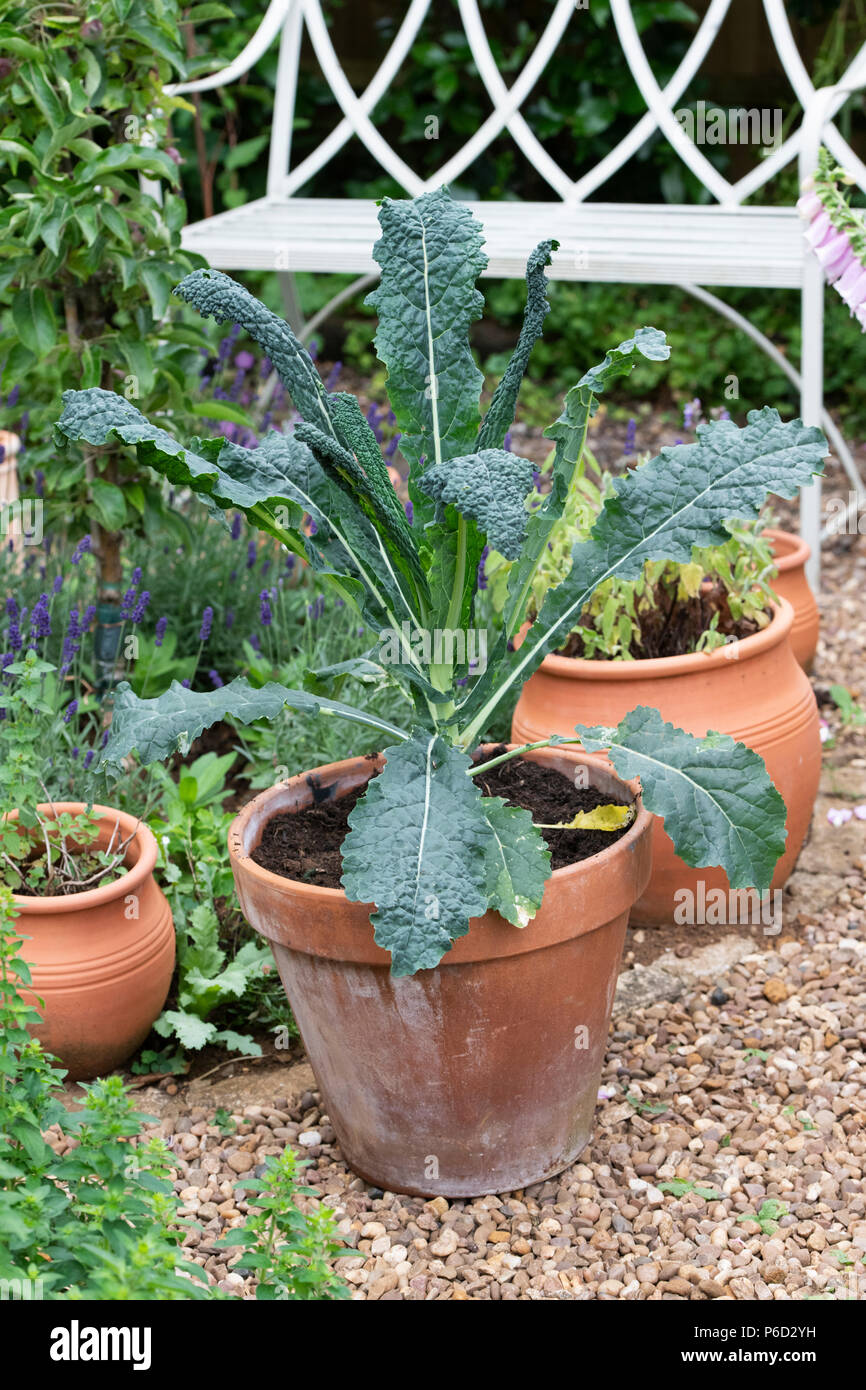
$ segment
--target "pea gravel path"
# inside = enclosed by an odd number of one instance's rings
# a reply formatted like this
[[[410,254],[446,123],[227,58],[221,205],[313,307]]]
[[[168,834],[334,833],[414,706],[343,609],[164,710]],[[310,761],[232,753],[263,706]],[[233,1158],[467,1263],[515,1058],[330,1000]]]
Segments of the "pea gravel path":
[[[610,1039],[593,1142],[578,1162],[557,1179],[519,1192],[471,1201],[427,1201],[373,1190],[347,1170],[315,1091],[236,1109],[237,1132],[224,1138],[205,1107],[163,1121],[161,1128],[177,1154],[177,1190],[199,1227],[186,1238],[189,1252],[224,1290],[249,1298],[252,1289],[213,1246],[215,1236],[241,1221],[247,1205],[233,1184],[289,1142],[313,1161],[307,1177],[337,1214],[341,1239],[364,1256],[336,1261],[357,1299],[781,1299],[866,1297],[866,944],[861,935],[865,883],[860,867],[848,874],[848,901],[807,926],[796,920],[771,951],[753,951],[723,974],[706,975],[679,995],[620,1015]]]

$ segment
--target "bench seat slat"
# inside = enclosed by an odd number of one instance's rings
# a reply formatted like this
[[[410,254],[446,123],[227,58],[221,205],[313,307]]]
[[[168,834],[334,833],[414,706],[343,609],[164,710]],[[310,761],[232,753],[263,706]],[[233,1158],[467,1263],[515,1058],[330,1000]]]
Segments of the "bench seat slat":
[[[556,201],[539,203],[490,202],[469,204],[485,227],[488,276],[523,276],[527,256],[538,241],[551,235],[561,242],[550,272],[556,279],[634,283],[668,283],[801,288],[803,277],[802,223],[793,208],[772,208],[588,203],[571,206]],[[202,253],[214,267],[226,270],[273,269],[363,274],[377,270],[370,251],[379,234],[375,200],[277,198],[262,199],[188,226],[183,233],[184,248]]]

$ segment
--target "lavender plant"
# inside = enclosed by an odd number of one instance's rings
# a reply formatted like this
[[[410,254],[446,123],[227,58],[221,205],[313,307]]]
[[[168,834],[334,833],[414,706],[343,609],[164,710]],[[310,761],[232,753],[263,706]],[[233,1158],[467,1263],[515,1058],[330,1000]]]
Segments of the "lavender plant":
[[[547,312],[545,268],[557,243],[543,241],[528,259],[526,312],[517,347],[482,420],[479,403],[482,379],[469,346],[469,329],[484,304],[475,282],[486,266],[480,225],[441,188],[411,201],[383,200],[375,251],[382,279],[369,300],[380,316],[375,346],[388,371],[388,392],[409,470],[410,522],[393,489],[377,439],[354,396],[327,390],[303,346],[286,324],[223,273],[197,270],[176,291],[202,314],[242,326],[266,351],[302,418],[291,434],[267,433],[254,451],[223,439],[178,440],[119,395],[99,389],[66,392],[56,438],[97,447],[123,442],[176,485],[190,487],[219,515],[235,509],[313,566],[381,639],[364,659],[320,674],[316,690],[290,689],[271,681],[258,689],[241,677],[211,692],[190,692],[175,684],[154,700],[120,687],[105,761],[117,768],[134,748],[145,763],[164,758],[227,715],[244,723],[274,717],[286,707],[367,724],[383,737],[386,764],[351,813],[343,854],[343,885],[350,900],[376,904],[371,921],[399,976],[435,966],[472,920],[491,908],[525,928],[540,907],[551,856],[529,812],[482,795],[476,777],[491,761],[472,756],[496,712],[570,631],[602,582],[638,579],[647,561],[690,562],[694,547],[722,544],[726,518],[754,519],[768,491],[790,497],[821,468],[827,445],[820,431],[768,408],[750,413],[745,428],[726,420],[698,427],[696,442],[670,449],[617,481],[588,537],[574,546],[569,574],[547,593],[527,641],[513,650],[551,534],[562,513],[599,396],[643,358],[662,362],[669,352],[663,333],[646,326],[618,344],[569,391],[561,416],[546,432],[556,446],[549,494],[533,512],[525,504],[533,485],[533,464],[503,447],[524,373]],[[620,776],[641,778],[644,804],[662,817],[679,854],[692,866],[722,865],[733,887],[767,888],[785,841],[785,808],[758,755],[719,732],[695,739],[641,706],[612,728],[577,726],[573,740],[553,737],[532,746],[579,742],[588,751],[607,749]],[[484,668],[470,666],[479,562],[485,543],[513,561],[502,628]],[[374,670],[397,682],[412,701],[407,728],[323,694],[328,681]]]

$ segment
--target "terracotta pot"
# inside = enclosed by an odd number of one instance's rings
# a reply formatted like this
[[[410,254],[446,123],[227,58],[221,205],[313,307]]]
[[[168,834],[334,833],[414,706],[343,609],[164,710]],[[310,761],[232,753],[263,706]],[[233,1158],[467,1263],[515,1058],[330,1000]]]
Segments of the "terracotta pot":
[[[811,555],[811,547],[795,533],[769,528],[762,532],[771,542],[779,573],[771,582],[775,592],[790,603],[794,610],[791,644],[796,659],[807,673],[812,670],[819,635],[819,609],[805,574],[805,566]]]
[[[820,774],[821,756],[817,706],[809,681],[795,659],[789,642],[794,610],[783,598],[765,630],[714,652],[628,662],[581,660],[550,654],[525,685],[514,714],[511,737],[522,744],[556,733],[572,735],[577,723],[613,725],[639,704],[657,708],[665,720],[698,736],[715,729],[745,743],[763,758],[769,775],[783,797],[788,811],[786,850],[775,871],[772,886],[780,889],[791,873],[809,826]],[[631,912],[634,925],[655,925],[673,920],[677,890],[698,892],[697,883],[703,881],[707,889],[729,890],[727,877],[720,868],[692,869],[675,855],[672,843],[657,818],[653,835],[653,868],[649,886]]]
[[[365,1180],[386,1190],[430,1196],[463,1197],[516,1189],[548,1178],[572,1163],[590,1137],[618,967],[629,910],[649,877],[651,818],[641,806],[629,832],[599,855],[552,873],[537,917],[521,931],[493,912],[474,920],[436,969],[397,979],[390,975],[390,956],[375,944],[368,906],[349,902],[342,890],[315,886],[277,876],[250,860],[267,822],[277,814],[344,795],[369,780],[371,760],[354,758],[315,769],[259,794],[238,816],[229,830],[229,847],[241,906],[250,924],[269,940],[329,1116],[348,1165]],[[587,766],[590,783],[608,793],[625,788],[601,757],[547,750],[532,759],[572,774],[577,763]]]
[[[21,954],[32,968],[32,1003],[40,1008],[34,996],[44,999],[43,1023],[32,1030],[46,1048],[59,1058],[73,1080],[88,1079],[115,1070],[139,1048],[163,1008],[171,982],[175,957],[175,934],[168,902],[153,877],[158,844],[148,827],[140,823],[126,854],[127,874],[79,894],[41,897],[13,895],[18,917],[16,928],[25,939]],[[102,818],[98,839],[100,848],[107,847],[117,821],[124,840],[136,829],[135,817],[98,804],[92,810]],[[86,809],[83,803],[54,803],[54,811],[78,814]],[[48,805],[37,807],[45,818],[52,814]]]

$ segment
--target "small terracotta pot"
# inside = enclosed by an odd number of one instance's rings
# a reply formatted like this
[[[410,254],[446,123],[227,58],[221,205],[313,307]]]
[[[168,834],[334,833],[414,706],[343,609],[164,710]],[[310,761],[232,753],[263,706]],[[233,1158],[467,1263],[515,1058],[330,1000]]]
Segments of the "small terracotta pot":
[[[175,934],[168,902],[153,877],[158,845],[150,829],[140,822],[126,853],[127,874],[79,894],[39,897],[13,895],[18,919],[15,928],[25,938],[21,956],[32,966],[32,994],[24,993],[43,1015],[44,1022],[30,1030],[68,1069],[70,1081],[88,1079],[115,1070],[138,1049],[164,1006],[172,978],[175,956]],[[133,816],[98,804],[92,810],[102,818],[97,844],[105,849],[117,822],[125,840],[138,824]],[[84,803],[54,803],[53,811],[79,814],[86,810]],[[50,805],[36,808],[46,819],[52,815]],[[34,995],[45,1001],[42,1009]]]
[[[344,1157],[352,1169],[370,1183],[394,1192],[461,1197],[513,1190],[549,1177],[571,1164],[590,1138],[618,968],[629,910],[649,877],[651,817],[642,807],[624,837],[591,859],[555,871],[547,882],[540,911],[525,929],[516,928],[492,911],[472,921],[468,934],[456,942],[437,968],[397,979],[390,974],[390,956],[374,942],[369,906],[349,902],[342,890],[315,886],[277,876],[249,858],[273,816],[344,795],[367,782],[376,764],[362,757],[319,767],[262,793],[246,806],[229,829],[229,846],[240,903],[250,924],[268,939]],[[577,763],[588,768],[589,782],[607,793],[638,790],[616,778],[604,758],[547,749],[532,760],[573,775]]]
[[[811,548],[799,535],[781,530],[768,528],[763,533],[771,542],[779,573],[771,582],[774,591],[789,602],[794,610],[791,645],[796,658],[805,671],[812,671],[819,633],[819,609],[806,577],[805,566],[811,555]]]
[[[573,735],[577,723],[614,725],[639,704],[656,708],[666,721],[701,737],[711,729],[728,734],[759,753],[787,808],[787,843],[772,880],[772,888],[781,888],[791,873],[809,827],[820,774],[821,750],[817,705],[809,681],[795,659],[789,642],[794,613],[788,601],[781,599],[768,626],[760,632],[712,652],[638,661],[595,661],[548,655],[524,687],[513,717],[512,738],[519,743],[533,742],[554,733]],[[707,889],[729,890],[728,878],[720,868],[690,868],[676,854],[660,819],[655,820],[653,839],[653,869],[648,888],[635,905],[630,918],[634,925],[656,925],[673,920],[679,889],[698,893],[697,882],[703,881]]]

